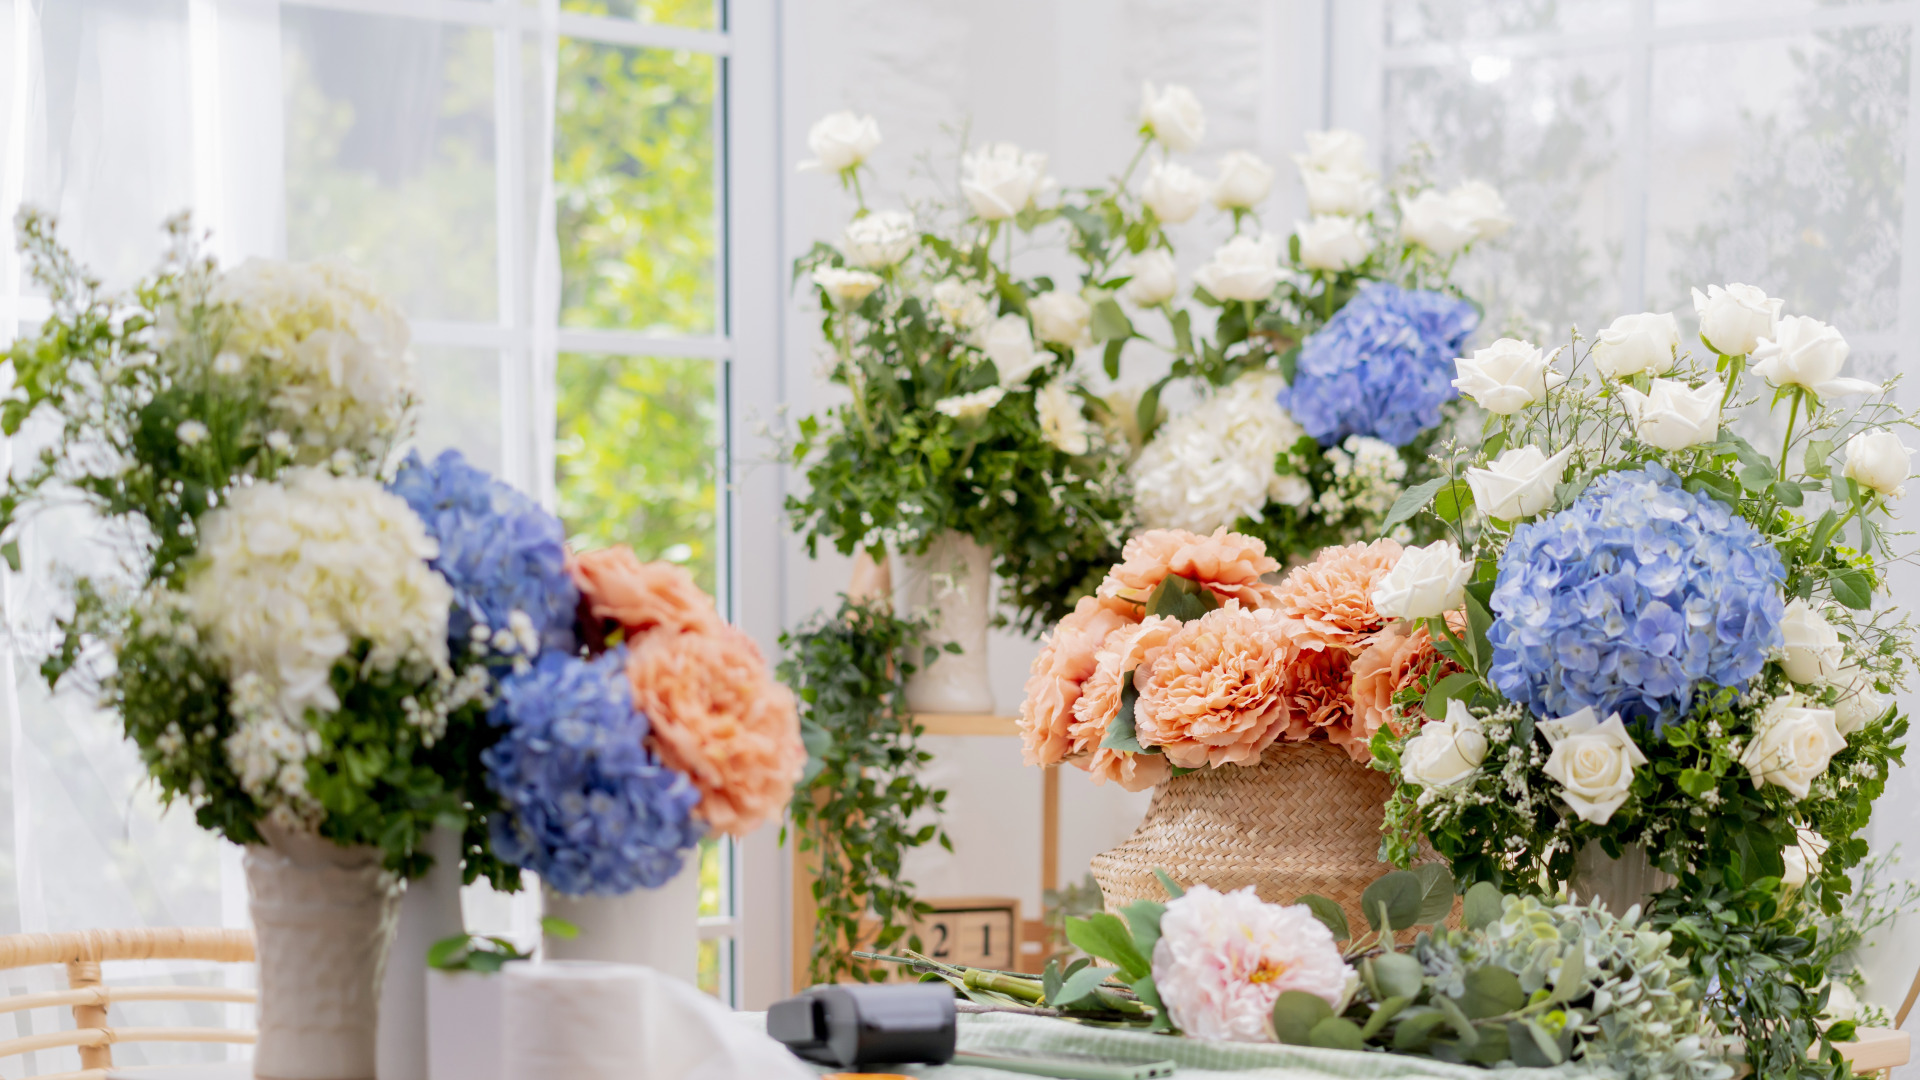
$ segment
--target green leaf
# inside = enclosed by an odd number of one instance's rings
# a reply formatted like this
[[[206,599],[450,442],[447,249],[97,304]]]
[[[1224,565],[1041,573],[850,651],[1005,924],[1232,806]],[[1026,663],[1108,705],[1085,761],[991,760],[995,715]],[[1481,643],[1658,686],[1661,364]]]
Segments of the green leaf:
[[[1417,919],[1417,924],[1436,925],[1444,921],[1453,909],[1455,881],[1446,863],[1423,863],[1412,868],[1412,872],[1420,879],[1422,887],[1422,903]]]
[[[1840,526],[1840,518],[1834,509],[1830,508],[1817,520],[1810,536],[1806,562],[1811,564],[1820,562],[1833,538]]]
[[[1280,374],[1290,386],[1295,378],[1301,347],[1297,345],[1280,354],[1277,361]]]
[[[1445,717],[1448,712],[1448,702],[1455,699],[1466,700],[1480,684],[1477,677],[1467,672],[1455,672],[1444,677],[1431,688],[1422,703],[1422,710],[1428,718],[1437,720]]]
[[[1112,962],[1131,979],[1151,974],[1151,966],[1135,947],[1131,934],[1125,924],[1116,916],[1103,912],[1084,918],[1071,918],[1067,921],[1066,930],[1069,941],[1088,955]]]
[[[1276,998],[1272,1012],[1275,1034],[1282,1043],[1293,1045],[1311,1045],[1311,1033],[1317,1025],[1333,1017],[1333,1010],[1325,1000],[1317,995],[1300,990],[1286,990]]]
[[[1423,891],[1420,879],[1408,871],[1392,871],[1373,882],[1363,891],[1361,902],[1364,914],[1371,929],[1379,932],[1387,922],[1395,929],[1405,929],[1415,924],[1422,906]]]
[[[1107,297],[1095,304],[1092,310],[1091,329],[1093,338],[1097,343],[1117,340],[1123,341],[1134,336],[1135,332],[1127,316],[1115,300]]]
[[[1050,996],[1046,1000],[1049,1005],[1059,1008],[1069,1007],[1094,996],[1094,990],[1114,974],[1114,968],[1088,967],[1065,979],[1057,997]]]
[[[1569,949],[1554,976],[1550,1000],[1555,1003],[1570,1002],[1584,995],[1589,990],[1586,968],[1586,956],[1584,947]]]
[[[1771,489],[1775,500],[1783,506],[1795,508],[1801,507],[1804,503],[1804,495],[1800,485],[1791,481],[1781,481],[1773,484]]]
[[[1527,1004],[1528,996],[1521,986],[1518,976],[1504,968],[1485,966],[1468,971],[1463,981],[1463,992],[1458,1001],[1464,1013],[1471,1019],[1484,1019],[1517,1011]]]
[[[1171,375],[1156,382],[1144,392],[1136,406],[1136,421],[1143,444],[1152,438],[1160,422],[1160,398],[1163,388],[1171,379]]]
[[[1193,351],[1190,314],[1186,309],[1176,311],[1170,321],[1174,336],[1176,353],[1180,355],[1191,355]]]
[[[1433,502],[1433,512],[1444,521],[1451,522],[1459,521],[1465,510],[1475,505],[1471,490],[1464,482],[1452,481],[1445,484],[1436,492]]]
[[[1426,1047],[1438,1027],[1448,1022],[1446,1014],[1436,1007],[1419,1007],[1403,1011],[1395,1027],[1394,1050],[1402,1052],[1416,1052]]]
[[[1455,999],[1445,995],[1434,995],[1431,1000],[1443,1015],[1446,1023],[1451,1027],[1463,1046],[1472,1047],[1480,1041],[1478,1033]]]
[[[1135,946],[1142,956],[1151,957],[1155,946],[1160,937],[1161,920],[1166,910],[1166,905],[1161,902],[1143,899],[1134,901],[1120,910],[1130,929]]]
[[[17,573],[21,568],[21,559],[18,540],[10,540],[0,546],[0,557],[4,558],[7,566],[10,570]]]
[[[1391,997],[1381,1001],[1360,1031],[1363,1040],[1370,1040],[1381,1032],[1385,1026],[1403,1011],[1412,999],[1401,997]]]
[[[457,955],[466,951],[470,940],[468,935],[462,934],[436,941],[429,948],[426,954],[426,962],[428,967],[441,970],[449,970],[460,966],[449,962]]]
[[[1104,371],[1109,379],[1118,379],[1120,372],[1120,360],[1126,342],[1126,338],[1117,338],[1107,342],[1104,348],[1102,364]]]
[[[1512,1021],[1507,1026],[1507,1035],[1514,1062],[1524,1067],[1549,1067],[1561,1064],[1564,1059],[1564,1055],[1554,1037],[1536,1021],[1530,1018],[1523,1021]]]
[[[1765,492],[1775,482],[1776,474],[1774,468],[1767,464],[1750,464],[1742,467],[1737,474],[1743,487],[1748,491],[1757,495]]]
[[[1388,952],[1364,961],[1362,975],[1370,990],[1381,999],[1396,997],[1412,999],[1418,996],[1425,987],[1425,972],[1420,962],[1409,953]]]
[[[1183,622],[1193,621],[1218,608],[1221,603],[1209,588],[1181,575],[1168,573],[1149,596],[1146,606],[1146,614],[1170,617]]]
[[[1402,492],[1395,501],[1380,529],[1382,534],[1388,533],[1399,524],[1409,520],[1428,506],[1442,486],[1446,485],[1448,478],[1442,477],[1409,488]]]
[[[1871,588],[1869,580],[1859,569],[1849,567],[1830,572],[1828,579],[1829,585],[1835,600],[1848,607],[1857,610],[1867,610],[1871,605]]]
[[[1835,443],[1830,440],[1816,438],[1808,441],[1803,460],[1803,470],[1809,477],[1824,478],[1829,474],[1827,462],[1835,450]]]
[[[1365,1050],[1365,1042],[1359,1026],[1342,1017],[1332,1017],[1321,1021],[1312,1028],[1307,1036],[1309,1045],[1322,1048],[1355,1051]]]
[[[500,970],[508,958],[499,953],[484,951],[470,953],[466,961],[466,970],[482,973],[492,973]]]
[[[1137,740],[1135,725],[1135,710],[1139,692],[1131,678],[1124,680],[1120,707],[1101,742],[1101,748],[1133,753],[1146,752]]]
[[[1058,958],[1051,958],[1042,972],[1042,987],[1044,1000],[1048,1002],[1055,1002],[1059,1000],[1060,992],[1065,980],[1060,968]]]
[[[1166,1009],[1159,997],[1154,979],[1149,975],[1135,980],[1128,984],[1141,1002],[1156,1011],[1149,1030],[1155,1032],[1171,1031],[1171,1024]]]
[[[1481,596],[1479,585],[1469,586],[1466,592],[1466,604],[1470,632],[1467,641],[1474,651],[1476,670],[1484,671],[1491,664],[1492,650],[1489,634],[1494,620],[1487,605],[1493,583],[1485,581],[1487,596]]]
[[[576,925],[564,919],[552,916],[542,917],[540,924],[544,935],[555,937],[564,940],[573,940],[579,938],[580,930]]]
[[[1309,894],[1298,897],[1294,903],[1306,905],[1318,920],[1330,930],[1337,941],[1349,940],[1353,937],[1345,910],[1341,905],[1324,896]]]
[[[1155,868],[1153,872],[1168,895],[1169,899],[1177,899],[1185,895],[1185,889],[1163,869]]]
[[[1730,506],[1737,508],[1740,496],[1739,488],[1732,478],[1712,472],[1699,471],[1689,474],[1685,479],[1684,488],[1690,492],[1703,493]]]
[[[1463,923],[1470,931],[1478,931],[1498,920],[1503,913],[1504,899],[1498,887],[1489,882],[1482,881],[1475,884],[1467,890],[1463,903]]]
[[[1711,774],[1695,768],[1686,768],[1676,777],[1676,784],[1689,796],[1697,799],[1716,786],[1715,777]]]

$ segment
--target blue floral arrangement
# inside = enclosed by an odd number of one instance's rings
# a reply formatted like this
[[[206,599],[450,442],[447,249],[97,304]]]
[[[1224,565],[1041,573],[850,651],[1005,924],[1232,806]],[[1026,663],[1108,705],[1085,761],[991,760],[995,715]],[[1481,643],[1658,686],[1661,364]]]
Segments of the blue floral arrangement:
[[[684,856],[704,834],[704,825],[691,815],[700,795],[687,777],[661,764],[642,744],[650,725],[634,707],[625,671],[626,649],[616,648],[591,661],[556,651],[543,653],[528,669],[503,678],[488,721],[506,731],[500,742],[482,754],[490,785],[508,809],[491,820],[491,842],[499,857],[532,871],[565,895],[614,895],[662,885],[681,872]]]
[[[1440,406],[1458,395],[1452,384],[1459,350],[1478,325],[1480,315],[1470,303],[1439,292],[1407,289],[1377,281],[1367,286],[1303,344],[1291,385],[1279,393],[1278,402],[1325,448],[1354,435],[1373,437],[1399,448],[1440,423]]]
[[[389,487],[416,512],[440,546],[440,555],[430,564],[452,584],[456,597],[447,628],[456,655],[482,641],[497,654],[525,657],[547,652],[571,653],[576,649],[575,622],[579,593],[565,566],[564,532],[560,521],[527,496],[469,464],[457,450],[448,449],[429,464],[411,452]]]
[[[1771,651],[1782,644],[1784,566],[1774,545],[1720,500],[1685,490],[1674,472],[1651,462],[1644,469],[1603,474],[1568,510],[1518,528],[1501,556],[1491,602],[1492,682],[1499,692],[1543,717],[1564,717],[1590,705],[1601,719],[1617,711],[1627,721],[1647,719],[1657,731],[1690,706],[1696,684],[1741,687],[1760,672]]]

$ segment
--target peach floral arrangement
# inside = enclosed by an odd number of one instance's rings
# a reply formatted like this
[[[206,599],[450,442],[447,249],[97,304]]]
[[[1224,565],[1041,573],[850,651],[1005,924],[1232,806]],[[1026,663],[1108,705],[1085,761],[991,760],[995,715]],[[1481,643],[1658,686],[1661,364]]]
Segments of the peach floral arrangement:
[[[1045,766],[1066,761],[1088,772],[1097,784],[1113,779],[1131,792],[1147,789],[1185,771],[1255,763],[1276,741],[1325,740],[1365,763],[1374,731],[1420,720],[1419,706],[1395,708],[1396,696],[1452,664],[1434,649],[1426,629],[1392,618],[1374,599],[1394,595],[1392,574],[1404,551],[1393,539],[1330,548],[1283,576],[1261,540],[1221,528],[1208,537],[1181,530],[1151,530],[1126,542],[1122,562],[1049,633],[1031,668],[1020,717],[1026,764]]]

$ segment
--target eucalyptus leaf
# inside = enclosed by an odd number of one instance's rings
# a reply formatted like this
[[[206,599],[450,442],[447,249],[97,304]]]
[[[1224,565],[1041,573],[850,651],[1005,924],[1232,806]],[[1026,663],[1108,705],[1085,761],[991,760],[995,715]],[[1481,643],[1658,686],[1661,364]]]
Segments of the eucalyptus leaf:
[[[1469,1018],[1454,999],[1445,995],[1435,995],[1432,999],[1433,1004],[1443,1015],[1447,1024],[1452,1030],[1463,1046],[1471,1047],[1479,1042],[1479,1036]]]
[[[1409,871],[1393,871],[1374,881],[1363,891],[1361,901],[1363,911],[1371,929],[1379,932],[1387,922],[1396,930],[1414,926],[1422,909],[1424,891],[1419,878]]]
[[[1408,488],[1398,496],[1381,526],[1381,533],[1389,532],[1398,525],[1409,520],[1426,508],[1433,500],[1438,490],[1448,482],[1447,478],[1442,477]]]
[[[1455,897],[1455,884],[1452,874],[1445,863],[1434,862],[1421,864],[1412,868],[1412,872],[1420,879],[1422,887],[1422,905],[1417,918],[1417,924],[1434,925],[1443,922],[1452,911]]]
[[[1448,1023],[1446,1015],[1436,1007],[1424,1006],[1403,1010],[1395,1026],[1393,1045],[1397,1052],[1416,1052],[1425,1048],[1438,1028]]]
[[[1466,892],[1463,903],[1463,923],[1469,931],[1476,931],[1483,929],[1500,918],[1504,907],[1504,898],[1498,887],[1489,882],[1482,881],[1471,886]]]
[[[1065,979],[1057,995],[1047,997],[1047,1004],[1057,1008],[1068,1008],[1094,997],[1094,990],[1114,974],[1114,968],[1088,967]]]
[[[1342,1017],[1331,1017],[1321,1021],[1310,1030],[1308,1037],[1309,1045],[1330,1049],[1357,1051],[1365,1050],[1365,1042],[1359,1026]]]
[[[1331,1006],[1319,995],[1297,990],[1285,990],[1276,998],[1272,1011],[1273,1026],[1280,1042],[1291,1045],[1311,1045],[1310,1035],[1316,1026],[1334,1015]]]
[[[1404,997],[1390,997],[1380,1002],[1361,1029],[1362,1039],[1371,1039],[1380,1033],[1386,1025],[1402,1012],[1412,999]]]
[[[1518,976],[1504,968],[1485,966],[1468,971],[1463,980],[1463,992],[1459,999],[1460,1007],[1469,1018],[1481,1019],[1499,1016],[1519,1010],[1527,1004],[1528,996],[1521,986]]]
[[[1042,988],[1044,1000],[1054,1003],[1060,999],[1060,991],[1065,982],[1059,963],[1058,958],[1050,958],[1042,973]]]
[[[1362,978],[1379,998],[1401,997],[1411,999],[1419,995],[1425,984],[1425,971],[1419,960],[1407,953],[1387,952],[1364,961]]]
[[[1344,907],[1336,902],[1323,896],[1309,894],[1298,897],[1294,903],[1306,905],[1318,920],[1331,931],[1336,941],[1349,940],[1353,937]]]

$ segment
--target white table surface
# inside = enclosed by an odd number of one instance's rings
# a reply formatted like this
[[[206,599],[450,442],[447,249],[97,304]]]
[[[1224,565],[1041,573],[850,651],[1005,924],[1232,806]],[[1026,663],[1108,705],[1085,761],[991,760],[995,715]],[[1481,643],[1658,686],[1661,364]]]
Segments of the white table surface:
[[[252,1065],[250,1061],[182,1065],[116,1068],[107,1074],[108,1080],[252,1080]]]

